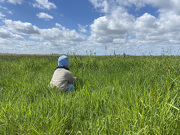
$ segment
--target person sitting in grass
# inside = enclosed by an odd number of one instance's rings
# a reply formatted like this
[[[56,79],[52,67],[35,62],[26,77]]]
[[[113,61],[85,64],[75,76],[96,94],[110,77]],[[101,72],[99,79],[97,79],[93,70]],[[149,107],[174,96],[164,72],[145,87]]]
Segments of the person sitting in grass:
[[[60,56],[58,60],[58,66],[55,70],[51,80],[50,82],[50,86],[53,87],[55,87],[59,89],[63,92],[73,91],[74,89],[74,87],[73,82],[74,84],[77,79],[77,77],[74,77],[70,71],[69,68],[70,62],[68,57],[64,55],[62,56]]]

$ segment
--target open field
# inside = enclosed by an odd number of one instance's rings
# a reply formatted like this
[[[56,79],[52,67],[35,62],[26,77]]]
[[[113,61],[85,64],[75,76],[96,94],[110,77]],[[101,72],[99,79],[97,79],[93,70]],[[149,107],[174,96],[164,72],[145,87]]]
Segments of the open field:
[[[96,56],[69,56],[70,60],[70,69],[74,76],[78,76],[78,80],[75,85],[76,91],[68,94],[64,94],[48,86],[54,71],[57,65],[57,60],[59,56],[51,56],[5,55],[0,55],[0,134],[12,135],[17,134],[32,135],[36,134],[45,135],[69,134],[74,135],[99,135],[107,134],[114,135],[118,134],[131,135],[153,134],[162,135],[178,135],[180,132],[180,62],[180,56],[164,56],[152,57],[148,56],[136,57],[131,56],[127,57],[104,56],[100,57]]]

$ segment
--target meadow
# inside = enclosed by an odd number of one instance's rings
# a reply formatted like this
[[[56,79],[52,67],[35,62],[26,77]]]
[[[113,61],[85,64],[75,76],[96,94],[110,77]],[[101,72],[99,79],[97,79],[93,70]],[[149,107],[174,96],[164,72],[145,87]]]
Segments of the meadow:
[[[69,56],[70,60],[70,71],[79,78],[75,85],[75,91],[72,93],[63,93],[48,86],[54,71],[57,66],[57,61],[59,56],[13,55],[0,55],[0,134],[5,135],[72,135],[105,135],[103,134],[113,135],[176,135],[180,134],[180,60],[180,56],[130,56],[124,57],[118,56]]]

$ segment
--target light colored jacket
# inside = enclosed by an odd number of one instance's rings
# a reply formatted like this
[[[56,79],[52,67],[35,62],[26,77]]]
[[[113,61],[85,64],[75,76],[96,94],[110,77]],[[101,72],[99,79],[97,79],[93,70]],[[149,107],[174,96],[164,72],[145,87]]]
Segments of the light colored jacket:
[[[50,82],[50,86],[52,87],[56,87],[61,89],[63,91],[67,91],[68,89],[68,84],[73,84],[76,80],[75,76],[74,78],[71,72],[70,71],[63,68],[59,68],[55,70],[51,80]]]

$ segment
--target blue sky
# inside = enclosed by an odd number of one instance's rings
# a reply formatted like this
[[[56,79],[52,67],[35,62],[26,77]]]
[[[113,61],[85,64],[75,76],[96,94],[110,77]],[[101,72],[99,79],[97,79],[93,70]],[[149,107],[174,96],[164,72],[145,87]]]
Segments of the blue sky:
[[[132,55],[160,55],[164,54],[169,55],[180,55],[180,9],[178,6],[180,2],[179,0],[130,0],[123,1],[125,0],[0,0],[0,53],[40,54],[49,54],[54,53],[63,54],[80,54],[84,55],[92,53],[98,55],[122,54],[124,53]]]

